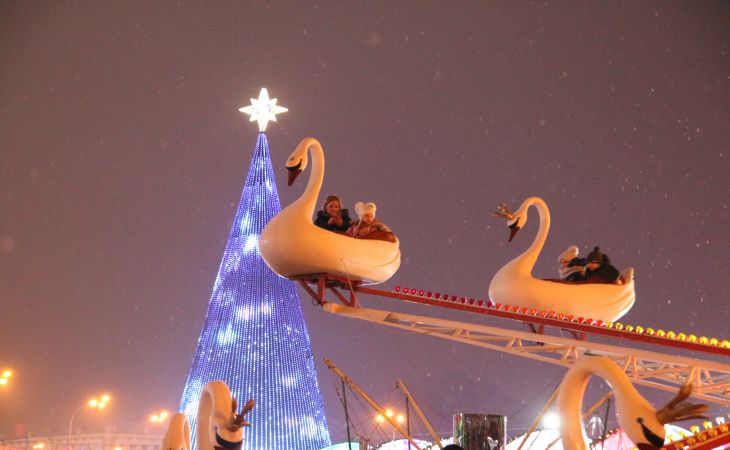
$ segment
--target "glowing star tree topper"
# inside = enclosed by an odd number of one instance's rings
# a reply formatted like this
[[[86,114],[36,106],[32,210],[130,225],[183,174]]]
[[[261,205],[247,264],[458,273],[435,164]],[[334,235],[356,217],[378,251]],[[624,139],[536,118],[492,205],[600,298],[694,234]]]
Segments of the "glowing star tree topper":
[[[259,131],[264,132],[269,120],[276,122],[276,115],[288,111],[288,109],[277,105],[277,98],[270,99],[266,88],[262,88],[258,99],[251,98],[251,105],[239,109],[239,111],[250,115],[250,121],[257,120],[259,125]]]

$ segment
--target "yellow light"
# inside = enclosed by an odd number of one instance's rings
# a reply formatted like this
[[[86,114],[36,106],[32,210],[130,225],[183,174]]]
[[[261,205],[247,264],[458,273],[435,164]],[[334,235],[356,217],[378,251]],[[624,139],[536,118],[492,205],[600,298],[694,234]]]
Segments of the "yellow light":
[[[101,402],[108,403],[109,403],[110,399],[110,395],[106,394],[103,394],[101,398]]]
[[[670,330],[669,332],[668,330],[666,337],[672,339],[676,339],[676,334],[675,332]]]
[[[664,330],[660,329],[656,331],[656,335],[659,337],[664,337],[666,334]]]
[[[396,421],[399,423],[404,423],[405,421],[405,417],[401,414],[399,414],[398,416],[397,414]]]
[[[168,416],[169,415],[167,411],[162,411],[159,416],[161,420],[165,420]]]
[[[723,348],[730,348],[730,341],[728,340],[723,340],[720,345]]]
[[[107,403],[101,402],[99,402],[97,406],[100,410],[101,409],[105,408],[106,404]]]
[[[634,326],[632,325],[627,325],[626,324],[625,329],[627,332],[631,332],[634,331]]]
[[[677,334],[677,338],[680,340],[685,341],[687,339],[687,335],[684,333],[681,332]]]
[[[7,385],[8,383],[8,379],[6,378],[0,378],[0,385]]]
[[[382,423],[385,419],[383,415],[382,414],[378,414],[375,418],[376,422],[378,423]]]
[[[710,341],[709,340],[706,336],[702,336],[699,338],[699,342],[702,344],[706,344]]]
[[[716,338],[711,338],[710,340],[710,344],[714,346],[717,346],[719,342],[720,341]]]
[[[696,342],[697,340],[697,336],[693,334],[690,334],[687,338],[688,341],[691,342]]]
[[[96,399],[91,399],[90,401],[89,399],[88,405],[91,407],[97,407],[98,403],[98,400]]]
[[[705,429],[709,429],[713,427],[713,426],[712,422],[708,420],[703,422],[703,426]]]
[[[620,322],[619,324],[618,322],[614,324],[614,328],[618,330],[623,330],[624,328],[624,327]]]
[[[643,333],[644,329],[642,326],[636,326],[635,331],[640,334]]]
[[[690,431],[694,434],[695,434],[699,433],[700,429],[701,428],[697,425],[693,425],[691,426],[690,427]]]
[[[4,378],[10,378],[12,375],[12,371],[8,370],[4,370],[6,371],[3,371],[2,376]]]
[[[158,415],[154,414],[152,415],[151,415],[149,420],[153,423],[157,423],[159,420],[159,419]]]
[[[646,330],[646,334],[650,335],[654,335],[655,334],[655,330],[652,328],[647,328]]]
[[[122,450],[122,447],[115,447],[114,450]]]
[[[388,408],[387,410],[386,408],[385,415],[390,418],[394,415],[392,414],[394,414],[392,409]]]
[[[605,324],[606,328],[610,328],[609,329],[613,327],[613,322],[609,321],[605,322]]]

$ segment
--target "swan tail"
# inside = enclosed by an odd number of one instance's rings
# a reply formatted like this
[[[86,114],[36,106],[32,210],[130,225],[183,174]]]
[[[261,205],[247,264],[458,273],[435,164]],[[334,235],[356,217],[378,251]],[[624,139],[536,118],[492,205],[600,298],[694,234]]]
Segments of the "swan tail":
[[[621,273],[619,278],[622,282],[622,284],[625,284],[629,282],[634,280],[634,269],[632,268],[625,268]]]

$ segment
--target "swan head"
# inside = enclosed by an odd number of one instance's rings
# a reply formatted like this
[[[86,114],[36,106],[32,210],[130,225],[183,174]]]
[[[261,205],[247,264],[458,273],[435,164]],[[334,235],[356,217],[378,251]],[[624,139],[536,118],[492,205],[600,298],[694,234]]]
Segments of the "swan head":
[[[492,214],[495,216],[506,218],[507,220],[507,225],[510,230],[510,234],[507,242],[511,242],[517,233],[524,225],[527,219],[526,208],[520,208],[517,212],[513,213],[509,211],[504,203],[498,206],[498,210]]]
[[[288,180],[288,186],[291,186],[299,174],[305,170],[308,164],[308,156],[307,152],[309,147],[309,143],[306,139],[301,141],[295,150],[290,155],[286,162],[286,167],[289,173]]]
[[[706,418],[700,414],[708,410],[707,404],[692,404],[682,401],[691,394],[692,386],[688,384],[683,386],[673,400],[659,410],[655,410],[637,405],[626,416],[626,420],[621,425],[639,450],[655,450],[664,447],[665,433],[664,425],[673,422],[696,418]],[[624,414],[619,414],[619,422],[623,422]]]

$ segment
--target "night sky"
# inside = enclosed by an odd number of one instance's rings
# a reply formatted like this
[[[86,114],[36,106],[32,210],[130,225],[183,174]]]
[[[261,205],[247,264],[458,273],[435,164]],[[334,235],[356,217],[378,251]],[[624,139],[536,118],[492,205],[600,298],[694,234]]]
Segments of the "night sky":
[[[490,216],[499,202],[515,208],[529,195],[544,197],[552,212],[552,229],[533,275],[556,277],[556,255],[573,243],[585,253],[598,244],[619,268],[636,268],[637,303],[621,322],[727,339],[730,335],[730,247],[725,233],[730,215],[730,5],[726,2],[284,2],[4,2],[0,4],[0,365],[17,371],[10,385],[0,390],[0,436],[66,434],[71,413],[92,394],[107,389],[115,398],[105,414],[79,413],[74,423],[90,432],[116,425],[123,432],[152,431],[147,415],[162,408],[176,411],[256,140],[257,126],[237,110],[264,87],[289,110],[266,130],[283,207],[303,192],[303,180],[287,189],[284,162],[301,138],[312,135],[323,143],[327,165],[322,195],[338,193],[350,209],[359,199],[378,203],[378,215],[401,239],[402,267],[383,289],[401,285],[484,298],[493,273],[533,242],[537,215],[510,245],[504,221]],[[323,313],[300,291],[333,441],[345,440],[344,415],[334,389],[340,385],[321,361],[327,356],[379,402],[401,399],[393,390],[396,378],[403,378],[439,431],[449,432],[454,412],[506,413],[511,434],[528,426],[564,373],[561,368]],[[363,306],[512,327],[519,325],[363,296]],[[650,399],[665,402],[670,394],[641,389]],[[367,422],[364,408],[351,399],[357,418]]]

